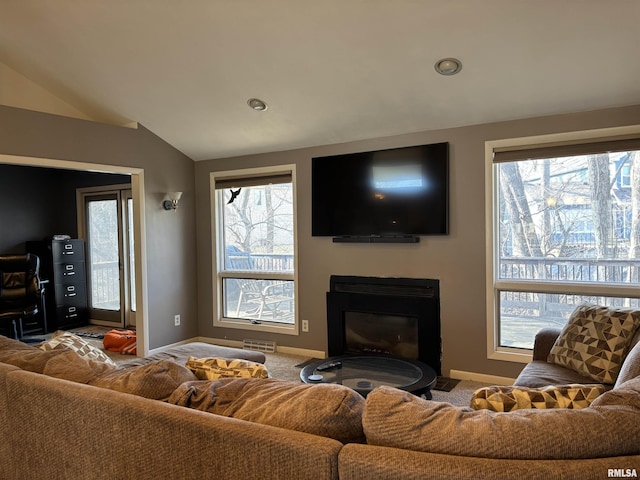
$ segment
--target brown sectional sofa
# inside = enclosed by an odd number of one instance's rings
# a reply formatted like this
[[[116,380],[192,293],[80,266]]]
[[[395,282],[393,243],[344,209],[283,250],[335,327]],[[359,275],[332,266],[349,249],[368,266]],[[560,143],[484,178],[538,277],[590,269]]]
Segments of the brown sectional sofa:
[[[1,480],[76,479],[345,479],[349,480],[474,478],[512,479],[607,479],[610,470],[640,474],[640,379],[637,375],[618,385],[584,410],[525,411],[506,413],[478,411],[425,400],[385,386],[371,393],[366,400],[342,386],[304,385],[268,379],[231,379],[203,381],[192,378],[182,368],[189,356],[239,358],[260,362],[262,354],[204,344],[182,345],[145,359],[134,359],[130,365],[109,371],[94,361],[72,359],[68,351],[34,352],[33,348],[0,336],[0,474]],[[50,369],[59,377],[67,375],[60,367],[63,354],[78,366],[75,375],[85,367],[97,371],[96,378],[72,381],[44,374],[50,361],[57,367]],[[267,424],[275,421],[264,414],[248,421],[253,405],[269,405],[278,410],[278,426]],[[164,388],[141,388],[136,383],[158,375]],[[320,430],[313,427],[324,419],[345,418],[342,430],[338,421]],[[224,401],[223,414],[210,414],[216,403]],[[88,384],[109,374],[109,380],[100,387]],[[362,439],[358,434],[353,418],[361,418]],[[134,386],[138,394],[124,393]]]

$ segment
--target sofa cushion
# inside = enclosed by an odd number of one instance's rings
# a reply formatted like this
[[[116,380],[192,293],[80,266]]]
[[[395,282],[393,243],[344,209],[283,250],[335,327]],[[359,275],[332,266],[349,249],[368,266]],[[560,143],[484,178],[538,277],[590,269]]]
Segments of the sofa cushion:
[[[32,345],[1,335],[0,336],[0,351],[4,351],[13,350],[11,351],[22,350],[31,351],[36,350],[36,347]]]
[[[214,380],[225,377],[256,378],[265,378],[269,377],[266,367],[259,363],[239,359],[207,358],[197,359],[191,356],[186,364],[187,368],[192,371],[199,380]]]
[[[63,345],[76,352],[81,356],[87,357],[91,359],[101,361],[115,366],[116,364],[113,360],[100,349],[92,345],[80,337],[70,332],[62,331],[56,331],[53,335],[51,339],[40,343],[37,347],[43,350],[53,350],[59,345]]]
[[[427,401],[401,390],[383,386],[373,390],[367,397],[362,421],[367,442],[371,444],[426,452],[474,457],[521,459],[577,459],[640,454],[640,410],[637,405],[621,404],[594,406],[579,410],[561,409],[540,410],[528,409],[511,412],[496,412],[453,406],[447,403]]]
[[[88,382],[91,385],[131,394],[151,399],[166,401],[175,389],[182,383],[196,380],[195,375],[187,368],[169,360],[161,360],[144,365],[121,368],[110,371],[96,377]]]
[[[585,385],[574,384],[570,385],[559,385],[540,388],[532,388],[513,386],[493,386],[480,388],[473,393],[470,403],[470,407],[477,410],[484,409],[500,412],[507,412],[520,409],[537,409],[560,408],[578,409],[588,407],[597,397],[605,392],[606,388],[600,384]]]
[[[605,406],[615,406],[615,405],[632,407],[640,411],[640,375],[621,384],[612,390],[610,390],[593,401],[592,406],[596,407]]]
[[[12,365],[31,372],[38,373],[43,373],[44,367],[51,358],[64,353],[64,349],[53,350],[49,351],[44,351],[36,347],[4,336],[0,336],[0,362]]]
[[[216,381],[199,381],[186,383],[179,386],[169,399],[170,403],[221,415],[336,439],[344,443],[364,441],[361,419],[364,403],[363,397],[350,388],[335,384],[320,384],[316,385],[302,384],[273,379],[224,378]]]
[[[640,310],[617,309],[588,304],[583,304],[576,307],[552,348],[548,358],[549,362],[564,366],[587,376],[592,379],[603,383],[614,384],[635,333],[640,325]]]
[[[636,344],[630,349],[625,358],[616,381],[615,388],[627,381],[636,377],[640,376],[640,328],[632,342]]]
[[[86,356],[80,355],[77,351],[68,349],[64,344],[60,344],[52,351],[61,351],[62,353],[48,360],[42,371],[44,375],[71,381],[78,383],[88,383],[95,378],[117,368],[114,364],[105,362]]]
[[[582,384],[591,384],[595,382],[589,377],[582,375],[575,371],[565,367],[544,361],[537,360],[533,360],[524,367],[514,383],[515,386],[534,388],[542,388],[551,385]],[[605,387],[611,387],[609,384]]]

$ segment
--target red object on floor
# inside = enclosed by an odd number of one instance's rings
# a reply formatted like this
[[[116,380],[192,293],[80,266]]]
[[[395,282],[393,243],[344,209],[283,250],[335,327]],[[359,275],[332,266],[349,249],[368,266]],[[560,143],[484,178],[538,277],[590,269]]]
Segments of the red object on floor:
[[[110,330],[105,336],[103,340],[104,348],[109,351],[124,354],[137,355],[136,342],[136,332],[131,330]]]

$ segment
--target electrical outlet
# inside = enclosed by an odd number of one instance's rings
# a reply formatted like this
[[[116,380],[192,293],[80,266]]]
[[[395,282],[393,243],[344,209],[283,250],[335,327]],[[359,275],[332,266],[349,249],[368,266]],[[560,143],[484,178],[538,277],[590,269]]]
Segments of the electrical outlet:
[[[305,332],[309,332],[309,321],[307,320],[302,320],[302,331]]]
[[[179,314],[178,314],[174,316],[174,325],[176,326],[180,326],[181,318]]]

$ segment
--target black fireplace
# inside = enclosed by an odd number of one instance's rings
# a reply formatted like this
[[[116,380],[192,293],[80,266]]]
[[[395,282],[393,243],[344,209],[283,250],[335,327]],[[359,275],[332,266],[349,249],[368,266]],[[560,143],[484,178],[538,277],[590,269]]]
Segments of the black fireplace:
[[[330,290],[327,294],[328,334],[328,354],[332,356],[360,353],[390,355],[424,362],[441,375],[441,345],[439,291],[439,281],[431,279],[388,278],[345,276],[335,276],[330,277]]]

